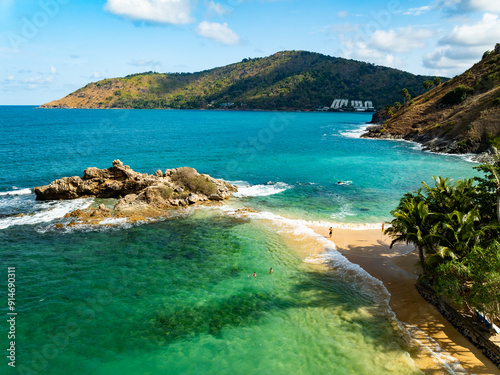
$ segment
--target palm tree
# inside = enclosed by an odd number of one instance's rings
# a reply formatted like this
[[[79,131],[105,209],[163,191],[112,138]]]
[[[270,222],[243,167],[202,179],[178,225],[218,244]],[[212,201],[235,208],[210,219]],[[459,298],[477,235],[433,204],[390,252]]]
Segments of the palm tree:
[[[422,183],[424,191],[427,197],[426,200],[430,211],[443,214],[455,211],[467,212],[476,207],[476,203],[474,200],[476,190],[471,179],[460,180],[452,184],[449,179],[438,176],[433,178],[435,182],[435,187],[430,187],[424,182]]]
[[[390,246],[392,248],[395,243],[401,242],[412,243],[417,247],[419,255],[420,263],[425,274],[425,264],[424,249],[431,246],[433,235],[431,221],[432,214],[428,211],[428,207],[423,200],[423,197],[417,192],[416,196],[408,193],[404,195],[397,209],[392,212],[394,218],[391,222],[391,226],[386,229],[384,233],[390,235],[393,239]]]
[[[462,259],[474,245],[479,243],[485,236],[488,226],[483,226],[479,227],[477,224],[480,220],[479,210],[476,207],[466,213],[456,210],[451,213],[448,213],[439,215],[440,219],[438,224],[434,227],[434,231],[439,239],[439,244],[436,251],[426,259],[427,264],[429,265],[441,262],[445,260]]]

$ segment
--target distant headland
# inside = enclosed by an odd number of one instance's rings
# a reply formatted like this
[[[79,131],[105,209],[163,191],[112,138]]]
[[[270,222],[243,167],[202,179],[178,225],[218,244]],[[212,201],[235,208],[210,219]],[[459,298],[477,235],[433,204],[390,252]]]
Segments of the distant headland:
[[[62,98],[42,105],[41,108],[97,108],[176,109],[288,110],[313,111],[320,109],[357,111],[365,107],[370,111],[383,108],[384,104],[398,100],[400,88],[405,87],[415,93],[423,93],[422,82],[435,77],[421,76],[395,69],[358,61],[334,57],[306,51],[282,51],[267,57],[244,59],[240,62],[196,73],[165,73],[149,72],[129,75],[122,78],[112,78],[90,83]],[[346,104],[343,99],[337,104],[331,103],[337,98],[350,98]]]

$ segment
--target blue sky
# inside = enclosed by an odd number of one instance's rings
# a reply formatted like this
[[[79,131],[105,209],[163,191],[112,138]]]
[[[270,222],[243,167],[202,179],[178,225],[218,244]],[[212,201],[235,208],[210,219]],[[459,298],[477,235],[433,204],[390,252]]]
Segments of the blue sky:
[[[171,72],[195,72],[240,61],[244,58],[267,56],[282,50],[305,50],[393,67],[414,73],[446,76],[450,77],[461,73],[480,59],[484,51],[491,50],[500,39],[500,0],[383,0],[343,0],[339,1],[309,0],[26,0],[0,0],[0,104],[40,104],[60,98],[92,81],[146,71]]]

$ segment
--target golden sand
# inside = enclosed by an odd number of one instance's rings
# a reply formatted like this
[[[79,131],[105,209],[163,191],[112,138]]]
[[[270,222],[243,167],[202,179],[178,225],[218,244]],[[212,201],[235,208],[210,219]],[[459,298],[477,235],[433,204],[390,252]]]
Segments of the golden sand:
[[[453,357],[451,362],[459,360],[461,367],[471,374],[500,374],[500,370],[464,337],[431,305],[420,296],[415,287],[415,283],[419,273],[417,263],[418,257],[413,247],[402,244],[397,244],[390,250],[391,239],[383,234],[380,227],[376,229],[365,229],[360,230],[333,228],[333,238],[329,238],[328,228],[323,226],[310,226],[316,233],[334,242],[336,249],[342,253],[350,262],[360,266],[371,275],[382,282],[390,294],[390,306],[399,321],[408,329],[412,329],[412,336],[425,345],[410,349],[412,357],[417,365],[427,374],[450,374],[438,363],[445,358]],[[299,256],[305,259],[321,255],[324,247],[311,243],[315,240],[311,236],[293,235],[287,234],[289,245],[297,251]],[[441,358],[437,358],[425,348],[432,345],[433,339],[445,352]]]
[[[419,273],[417,265],[418,256],[414,247],[401,244],[396,244],[392,249],[388,248],[391,242],[390,237],[384,235],[380,229],[362,230],[334,229],[332,238],[338,250],[351,262],[359,265],[374,277],[382,281],[391,295],[390,305],[399,321],[417,327],[427,335],[433,338],[443,350],[459,360],[462,367],[473,374],[500,374],[500,370],[463,336],[431,305],[420,296],[415,287],[415,283]],[[428,369],[427,359],[418,357],[415,362],[424,370]],[[319,234],[328,237],[327,228],[312,228]]]

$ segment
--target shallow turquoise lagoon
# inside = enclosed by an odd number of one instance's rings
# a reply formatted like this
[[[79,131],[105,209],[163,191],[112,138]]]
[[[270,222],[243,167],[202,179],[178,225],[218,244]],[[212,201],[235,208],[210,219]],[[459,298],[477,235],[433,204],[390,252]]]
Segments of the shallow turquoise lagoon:
[[[456,179],[474,176],[473,164],[459,157],[429,154],[410,143],[361,139],[356,136],[370,118],[368,114],[134,110],[43,110],[30,107],[0,107],[0,156],[0,257],[6,278],[7,267],[16,267],[16,370],[0,365],[0,374],[240,374],[252,372],[268,374],[420,374],[410,358],[402,335],[396,328],[385,301],[359,284],[360,277],[373,284],[369,276],[360,272],[353,280],[346,273],[330,271],[306,262],[285,243],[281,219],[298,226],[308,222],[374,224],[388,219],[403,192],[419,188],[421,180],[430,182],[433,175],[445,175]],[[108,168],[116,158],[138,171],[152,173],[156,170],[190,165],[200,172],[231,181],[241,189],[224,207],[190,210],[154,222],[95,228],[57,229],[54,224],[67,222],[63,214],[92,203],[87,199],[65,202],[36,202],[30,189],[64,176],[81,175],[86,167]],[[249,216],[235,214],[235,208],[249,207],[259,212]]]

